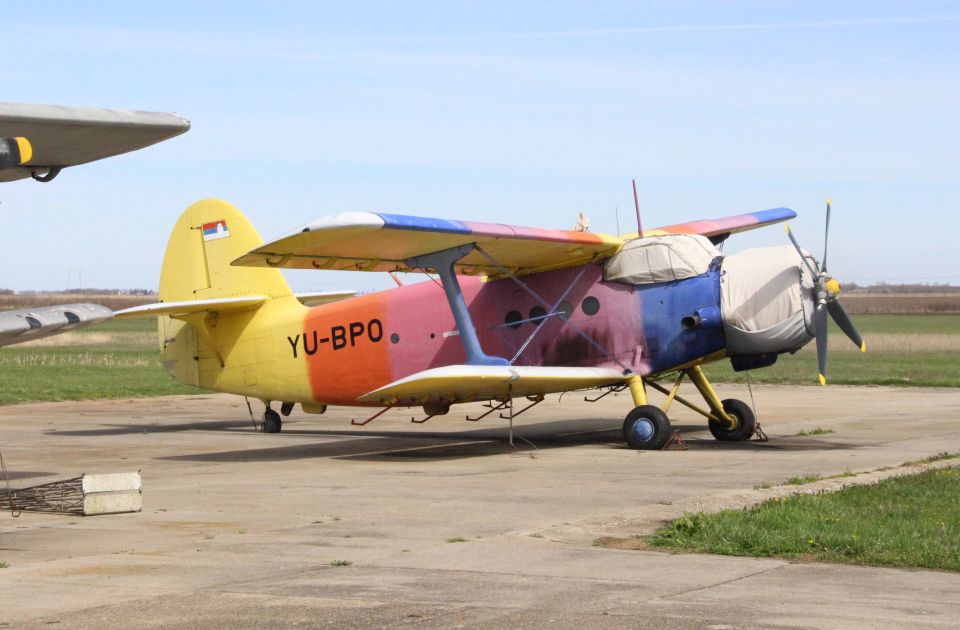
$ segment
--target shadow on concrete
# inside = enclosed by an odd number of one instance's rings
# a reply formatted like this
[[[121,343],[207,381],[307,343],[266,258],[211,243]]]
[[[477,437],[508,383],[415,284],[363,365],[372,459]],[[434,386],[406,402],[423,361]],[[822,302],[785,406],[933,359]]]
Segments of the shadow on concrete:
[[[360,461],[396,461],[451,460],[509,454],[534,454],[538,451],[586,445],[604,445],[611,448],[626,449],[619,424],[612,426],[606,421],[591,422],[568,420],[523,425],[514,432],[514,446],[509,444],[507,427],[501,426],[454,432],[439,432],[423,430],[401,431],[378,431],[366,429],[331,430],[285,429],[281,435],[262,435],[263,441],[276,440],[285,436],[307,436],[327,439],[307,444],[279,445],[258,448],[178,455],[157,458],[170,461],[226,462],[282,461],[313,458],[331,458]],[[769,442],[723,443],[707,438],[684,438],[691,451],[702,450],[836,450],[853,448],[857,445],[806,439],[775,438]],[[682,435],[705,431],[702,424],[673,425]]]
[[[58,436],[74,436],[78,437],[91,436],[102,436],[155,433],[171,433],[189,431],[221,431],[231,429],[247,429],[253,433],[252,424],[249,419],[245,421],[230,420],[226,421],[195,422],[176,424],[111,424],[103,425],[104,428],[75,430],[59,430],[55,429],[43,432],[45,435]]]
[[[684,438],[686,443],[690,446],[691,450],[765,450],[806,451],[846,450],[863,447],[862,444],[847,443],[819,440],[802,440],[789,437],[772,437],[770,441],[762,442],[751,440],[744,442],[720,442],[711,438]]]
[[[8,470],[6,474],[7,478],[11,481],[22,479],[26,479],[44,477],[50,477],[55,476],[59,473],[49,472],[22,471]],[[6,491],[4,486],[0,485],[0,494],[5,493]],[[0,484],[4,483],[2,477],[0,477]]]

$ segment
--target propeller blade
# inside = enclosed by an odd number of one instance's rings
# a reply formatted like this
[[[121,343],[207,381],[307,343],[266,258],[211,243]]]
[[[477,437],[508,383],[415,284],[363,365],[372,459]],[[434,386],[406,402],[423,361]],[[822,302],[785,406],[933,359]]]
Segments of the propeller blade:
[[[816,337],[816,344],[818,364],[818,373],[820,384],[825,386],[826,382],[827,348],[828,334],[828,330],[827,309],[825,304],[821,303],[817,305],[814,315],[814,325]]]
[[[827,249],[831,211],[831,202],[828,197],[827,203],[825,228],[824,243],[824,250],[822,262],[822,270],[825,274],[827,270],[827,255],[828,247]]]
[[[785,224],[785,231],[793,245],[811,273],[815,282],[819,277],[818,272],[814,269],[809,260],[804,254],[801,248],[792,233],[788,225]]]
[[[859,333],[841,305],[838,301],[834,300],[827,303],[827,308],[831,316],[838,326],[855,345],[860,348],[861,352],[866,352],[866,347],[862,337]]]

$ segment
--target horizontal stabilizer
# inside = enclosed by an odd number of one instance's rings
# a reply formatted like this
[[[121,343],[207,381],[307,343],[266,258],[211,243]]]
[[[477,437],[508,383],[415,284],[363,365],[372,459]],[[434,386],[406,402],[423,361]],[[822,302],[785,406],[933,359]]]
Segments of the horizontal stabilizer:
[[[484,400],[502,400],[512,397],[534,396],[583,388],[596,387],[623,383],[628,377],[617,369],[603,368],[508,366],[451,365],[422,371],[365,394],[358,399],[363,402],[376,402],[386,405],[421,405],[429,401],[443,401],[451,404]]]
[[[311,307],[338,301],[356,296],[358,292],[350,290],[351,291],[328,291],[320,292],[298,293],[294,295],[300,302],[306,306]]]
[[[100,305],[80,303],[0,312],[0,346],[4,346],[33,340],[81,328],[111,319],[114,314],[109,308]]]
[[[168,316],[174,318],[205,312],[224,312],[237,311],[255,308],[266,302],[268,298],[264,296],[246,296],[235,298],[224,298],[175,302],[162,302],[124,309],[115,313],[115,317],[119,319],[143,317]]]

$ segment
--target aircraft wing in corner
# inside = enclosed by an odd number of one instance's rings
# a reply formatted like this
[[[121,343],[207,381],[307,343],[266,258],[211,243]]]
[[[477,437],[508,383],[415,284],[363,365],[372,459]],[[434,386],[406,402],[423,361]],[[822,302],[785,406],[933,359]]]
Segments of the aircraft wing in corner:
[[[31,177],[40,181],[49,181],[63,168],[90,162],[143,148],[184,133],[190,128],[190,122],[174,114],[137,111],[10,103],[0,102],[0,145],[20,150],[18,155],[0,155],[0,182],[11,181]]]
[[[94,304],[69,304],[65,305],[51,306],[0,312],[0,347],[33,340],[88,326],[108,320],[113,317],[113,311],[106,307]]]

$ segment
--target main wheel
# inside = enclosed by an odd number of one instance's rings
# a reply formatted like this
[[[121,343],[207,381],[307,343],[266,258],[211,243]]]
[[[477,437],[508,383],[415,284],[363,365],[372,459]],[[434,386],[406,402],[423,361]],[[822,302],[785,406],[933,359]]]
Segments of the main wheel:
[[[263,432],[268,433],[280,433],[282,426],[281,416],[275,411],[271,409],[267,409],[264,413],[264,417]]]
[[[660,408],[650,405],[644,405],[634,408],[626,417],[623,424],[623,432],[625,440],[631,448],[643,450],[657,450],[663,447],[672,432],[668,417]]]
[[[749,406],[742,401],[734,399],[727,399],[722,401],[723,408],[726,413],[735,417],[736,425],[732,428],[712,419],[708,422],[710,431],[717,440],[724,441],[746,441],[753,435],[756,424],[755,415]]]

